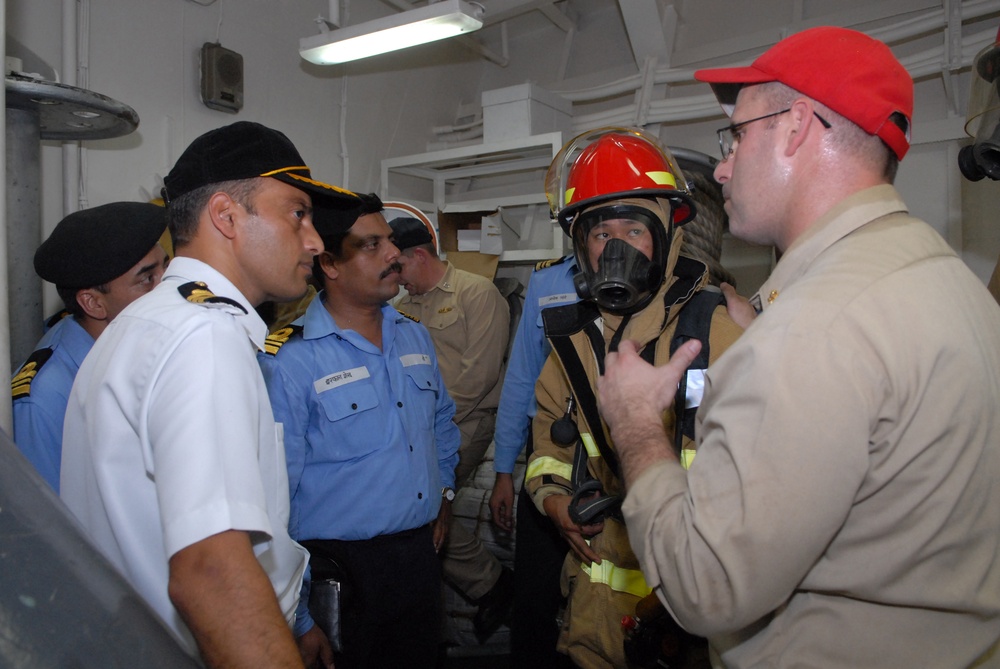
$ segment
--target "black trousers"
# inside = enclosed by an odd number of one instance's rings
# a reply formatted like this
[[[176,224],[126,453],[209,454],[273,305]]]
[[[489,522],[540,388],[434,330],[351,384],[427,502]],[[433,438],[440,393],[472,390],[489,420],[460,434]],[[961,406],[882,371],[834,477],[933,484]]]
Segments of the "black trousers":
[[[362,541],[316,540],[300,542],[314,555],[328,557],[338,562],[348,574],[343,593],[342,633],[344,652],[335,656],[337,669],[381,669],[390,667],[435,668],[442,637],[441,565],[433,547],[432,528],[428,526]]]
[[[569,547],[549,518],[539,513],[527,492],[523,489],[518,495],[515,533],[514,596],[510,628],[511,669],[556,669],[572,666],[567,656],[555,651],[560,629],[556,618],[564,603],[560,588],[560,577],[563,563]],[[530,456],[532,440],[529,430],[528,451]]]

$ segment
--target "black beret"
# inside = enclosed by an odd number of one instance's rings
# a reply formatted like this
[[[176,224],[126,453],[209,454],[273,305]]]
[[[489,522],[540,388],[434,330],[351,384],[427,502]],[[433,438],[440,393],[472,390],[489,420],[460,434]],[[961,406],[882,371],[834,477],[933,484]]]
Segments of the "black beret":
[[[153,204],[133,202],[117,202],[75,212],[65,217],[35,252],[34,269],[40,277],[62,288],[89,288],[104,284],[124,274],[144,257],[159,240],[167,225],[165,208]]]
[[[424,222],[414,217],[398,217],[391,220],[389,224],[393,231],[393,242],[400,251],[417,246],[433,243],[433,237]]]
[[[341,208],[332,208],[314,203],[312,219],[314,227],[325,243],[327,238],[333,235],[344,235],[362,214],[362,208],[359,200],[358,206],[349,209]]]
[[[315,198],[323,200],[327,207],[350,209],[359,206],[358,197],[351,191],[313,180],[310,171],[292,142],[282,133],[258,123],[241,121],[208,132],[195,139],[182,154],[164,180],[163,197],[167,203],[185,194],[210,184],[261,177],[272,177],[307,192]]]

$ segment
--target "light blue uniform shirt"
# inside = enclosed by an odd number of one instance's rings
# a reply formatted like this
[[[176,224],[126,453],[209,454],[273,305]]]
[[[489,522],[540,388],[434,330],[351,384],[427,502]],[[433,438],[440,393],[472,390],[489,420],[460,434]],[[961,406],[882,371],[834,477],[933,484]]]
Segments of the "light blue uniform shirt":
[[[322,293],[312,302],[299,322],[304,329],[282,346],[275,356],[259,354],[276,421],[283,424],[291,503],[289,533],[297,540],[328,539],[361,540],[420,527],[436,519],[440,507],[442,486],[453,487],[460,435],[453,421],[455,406],[442,381],[432,343],[425,328],[383,304],[382,351],[353,330],[341,330],[322,304]]]
[[[72,316],[65,316],[47,331],[38,343],[34,357],[40,350],[51,349],[51,355],[37,371],[30,383],[30,393],[13,400],[14,441],[22,452],[58,494],[59,489],[63,426],[70,391],[79,368],[95,341]]]
[[[523,311],[514,339],[498,407],[495,434],[495,471],[499,473],[512,473],[517,458],[526,443],[530,421],[536,413],[535,386],[543,366],[551,351],[551,346],[544,334],[541,311],[549,307],[579,302],[572,278],[579,271],[571,255],[560,262],[533,272],[528,284]]]

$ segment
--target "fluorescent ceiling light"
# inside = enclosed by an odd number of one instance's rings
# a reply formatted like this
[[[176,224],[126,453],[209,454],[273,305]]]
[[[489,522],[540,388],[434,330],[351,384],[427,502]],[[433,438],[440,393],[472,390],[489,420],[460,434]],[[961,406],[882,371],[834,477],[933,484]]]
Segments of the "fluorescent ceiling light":
[[[389,16],[300,39],[300,54],[302,58],[317,64],[336,64],[393,51],[474,31],[482,27],[482,7],[462,0],[442,0],[424,6]]]

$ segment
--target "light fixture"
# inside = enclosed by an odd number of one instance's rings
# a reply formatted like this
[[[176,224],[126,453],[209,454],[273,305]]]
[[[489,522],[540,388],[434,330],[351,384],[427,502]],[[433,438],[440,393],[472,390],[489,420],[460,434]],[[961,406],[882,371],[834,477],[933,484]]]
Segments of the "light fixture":
[[[474,31],[482,27],[482,6],[462,0],[443,0],[382,18],[300,39],[300,55],[304,59],[317,64],[337,64],[409,47]]]

